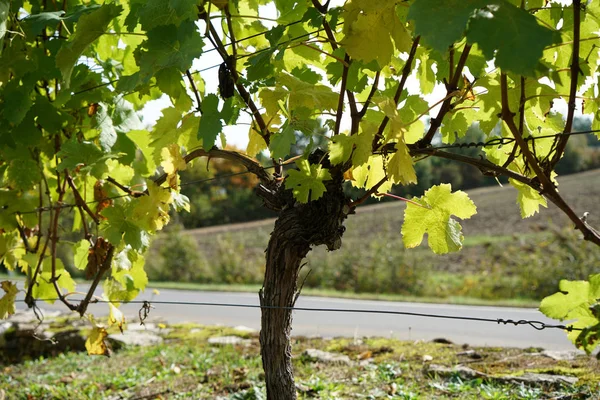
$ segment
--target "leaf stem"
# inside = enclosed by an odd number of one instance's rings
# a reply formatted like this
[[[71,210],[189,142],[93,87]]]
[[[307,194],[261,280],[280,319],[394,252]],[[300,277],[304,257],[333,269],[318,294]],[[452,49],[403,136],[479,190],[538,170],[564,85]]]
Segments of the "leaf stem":
[[[422,208],[428,209],[432,209],[431,208],[424,205],[416,202],[412,200],[396,195],[389,193],[376,193],[377,196],[385,196],[389,197],[406,202]]]

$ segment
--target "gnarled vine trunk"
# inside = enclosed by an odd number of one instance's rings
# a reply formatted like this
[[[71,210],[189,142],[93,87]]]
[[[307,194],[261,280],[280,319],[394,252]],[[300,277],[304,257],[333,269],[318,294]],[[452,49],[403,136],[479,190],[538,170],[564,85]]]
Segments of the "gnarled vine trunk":
[[[339,249],[344,228],[342,224],[348,212],[347,200],[343,193],[341,176],[338,172],[333,180],[328,182],[327,192],[320,199],[304,204],[295,203],[288,192],[280,191],[277,195],[288,199],[275,224],[266,253],[266,266],[264,282],[260,294],[260,301],[262,308],[261,330],[260,334],[261,352],[266,383],[268,400],[285,400],[296,399],[290,339],[292,325],[292,310],[271,307],[293,307],[299,293],[297,283],[302,261],[313,246],[324,244],[331,250]]]

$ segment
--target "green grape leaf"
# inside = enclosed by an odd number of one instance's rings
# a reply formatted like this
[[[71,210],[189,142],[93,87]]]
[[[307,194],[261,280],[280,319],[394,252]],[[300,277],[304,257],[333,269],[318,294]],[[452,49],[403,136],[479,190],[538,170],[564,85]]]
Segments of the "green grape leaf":
[[[332,179],[330,172],[319,165],[310,164],[308,160],[304,159],[300,159],[296,163],[298,170],[292,170],[288,171],[288,175],[285,181],[285,185],[286,189],[292,190],[295,199],[302,203],[306,203],[312,200],[317,200],[325,193],[326,188],[323,182]]]
[[[3,118],[10,123],[14,125],[19,125],[23,120],[34,103],[31,98],[30,90],[24,90],[27,89],[19,84],[18,79],[12,79],[6,86],[2,95],[3,100],[0,104],[0,118]]]
[[[198,34],[196,25],[191,21],[183,21],[179,27],[173,25],[159,26],[147,32],[148,39],[141,44],[136,50],[136,57],[140,70],[140,78],[144,83],[155,73],[162,69],[166,68],[175,67],[180,71],[184,71],[190,68],[194,59],[198,58],[202,53],[203,44],[202,36]]]
[[[27,254],[17,231],[14,231],[0,234],[0,262],[10,271],[14,270],[23,257]]]
[[[223,126],[221,120],[221,115],[218,109],[219,98],[214,94],[210,94],[205,97],[201,107],[203,111],[198,129],[197,138],[202,141],[204,150],[210,150],[214,145],[217,137],[222,130]]]
[[[100,5],[92,4],[93,5],[83,6],[79,5],[74,11],[65,14],[65,11],[60,11],[44,12],[27,16],[22,22],[23,27],[26,33],[33,35],[40,35],[43,29],[49,26],[56,26],[62,22],[68,23],[69,22],[73,23],[78,21],[81,16],[89,13],[101,7]]]
[[[5,319],[16,312],[15,302],[16,296],[18,292],[17,286],[13,283],[9,281],[4,281],[0,283],[0,287],[4,292],[3,296],[0,299],[0,319]]]
[[[460,138],[465,136],[469,127],[470,127],[477,115],[477,113],[471,108],[467,108],[463,109],[450,111],[446,116],[440,130],[442,135],[442,143],[454,143],[457,137]]]
[[[248,134],[249,140],[246,150],[247,155],[254,157],[255,156],[267,148],[265,140],[260,133],[256,131],[254,126],[251,126]]]
[[[382,67],[390,63],[394,50],[394,45],[400,52],[408,51],[412,41],[410,35],[396,13],[396,6],[401,2],[397,0],[391,0],[382,2],[367,0],[353,0],[344,4],[344,25],[343,29],[345,36],[341,44],[352,58],[368,63],[375,60]]]
[[[409,8],[408,18],[415,21],[415,35],[422,36],[424,43],[441,53],[447,52],[448,48],[462,37],[468,22],[475,10],[488,4],[488,0],[472,0],[468,1],[460,0],[415,0]]]
[[[168,223],[170,218],[168,213],[170,204],[172,200],[170,190],[165,188],[160,187],[151,181],[148,186],[148,195],[139,197],[131,201],[128,208],[131,217],[137,226],[146,231],[153,233],[158,230],[160,230]]]
[[[100,227],[101,235],[114,246],[118,247],[123,240],[134,249],[140,251],[149,246],[149,240],[147,234],[138,226],[136,221],[130,212],[130,207],[126,207],[122,205],[114,205],[103,210],[101,214],[106,219],[101,222]]]
[[[450,217],[454,215],[462,219],[467,219],[476,213],[476,207],[465,192],[459,191],[452,193],[450,184],[441,184],[433,187],[425,192],[423,196],[408,203],[404,215],[404,222],[402,228],[403,241],[407,248],[414,248],[421,244],[424,234],[428,233],[428,246],[437,254],[443,254],[460,250],[464,238],[461,232],[462,228],[458,222]]]
[[[171,24],[178,25],[185,19],[193,19],[197,17],[197,12],[196,1],[190,0],[148,0],[139,11],[139,20],[144,30],[150,30],[158,26]]]
[[[60,151],[57,154],[61,161],[58,167],[59,170],[69,169],[71,171],[79,171],[84,173],[89,172],[94,176],[99,178],[107,171],[106,160],[114,157],[114,155],[105,153],[93,143],[85,141],[80,142],[74,137],[62,144]]]
[[[81,270],[85,270],[87,266],[88,262],[88,258],[90,251],[90,242],[85,239],[76,242],[73,246],[73,253],[74,265],[77,269]]]
[[[54,303],[57,296],[56,290],[53,283],[51,283],[52,277],[52,262],[51,258],[46,258],[42,263],[42,270],[38,275],[36,283],[33,287],[32,294],[34,298],[43,300],[50,304]],[[56,283],[60,289],[65,289],[69,292],[74,292],[76,285],[69,272],[65,269],[61,260],[57,258],[55,261],[56,275],[57,279]]]
[[[471,42],[477,43],[487,59],[491,59],[495,56],[494,64],[504,70],[510,71],[516,74],[527,76],[535,76],[535,71],[538,65],[545,47],[553,43],[554,39],[554,31],[539,24],[534,16],[528,12],[504,0],[488,0],[485,8],[476,12],[470,20],[466,38]]]
[[[386,178],[386,170],[384,164],[384,157],[380,155],[370,155],[365,163],[358,165],[352,170],[353,186],[363,188],[369,190],[382,181],[382,179]],[[392,181],[388,181],[380,185],[378,192],[388,192],[392,185]]]
[[[290,124],[286,124],[281,131],[274,134],[271,137],[269,148],[271,153],[272,158],[277,159],[286,157],[290,153],[291,149],[291,145],[296,142],[295,130]]]
[[[600,274],[590,275],[588,281],[575,281],[561,280],[559,283],[559,292],[551,295],[543,299],[540,304],[540,311],[548,317],[564,321],[575,321],[570,324],[575,328],[583,329],[583,331],[571,331],[568,335],[569,339],[579,347],[583,348],[589,355],[600,342],[597,336],[589,335],[591,333],[591,327],[596,327],[600,322],[598,317],[598,313],[594,311],[600,300]]]
[[[432,92],[435,86],[436,81],[435,74],[432,68],[435,61],[434,59],[430,58],[430,51],[425,51],[421,46],[417,51],[417,56],[420,61],[417,70],[417,76],[419,80],[422,95],[428,94]]]
[[[29,190],[39,183],[41,177],[39,165],[34,161],[28,158],[29,154],[25,154],[25,158],[16,158],[10,162],[7,172],[8,180],[17,188],[24,190]]]
[[[333,165],[337,165],[343,163],[349,159],[352,154],[353,148],[356,141],[356,136],[349,136],[344,134],[340,134],[332,137],[328,145],[329,151],[329,157],[330,161]]]
[[[106,279],[103,285],[104,295],[112,302],[116,304],[134,299],[138,294],[144,290],[148,282],[148,278],[144,269],[144,257],[132,249],[129,245],[114,258],[115,262],[112,269],[112,276]]]
[[[114,4],[105,4],[88,14],[81,16],[77,25],[76,31],[69,43],[61,47],[56,56],[56,65],[60,70],[67,89],[69,87],[72,72],[75,65],[87,47],[107,31],[109,23],[120,14],[123,8]]]
[[[509,179],[510,184],[518,190],[517,203],[519,205],[522,218],[527,218],[539,212],[540,205],[547,208],[547,200],[539,192],[527,185],[513,179]]]
[[[278,86],[275,90],[276,99],[286,98],[289,93],[289,109],[296,110],[300,108],[304,108],[312,112],[316,109],[321,110],[333,110],[337,109],[338,98],[338,94],[325,85],[307,83],[287,73],[279,75],[278,84],[288,89],[285,89]],[[261,91],[261,100],[263,97],[263,91]]]
[[[31,192],[23,192],[16,190],[9,190],[2,188],[0,191],[0,206],[1,210],[0,215],[0,229],[10,232],[17,228],[17,223],[16,216],[17,212],[31,211],[36,209],[39,205],[39,202]],[[28,226],[34,226],[37,222],[37,216],[33,213],[26,214],[23,214],[19,217],[25,219],[24,223]]]

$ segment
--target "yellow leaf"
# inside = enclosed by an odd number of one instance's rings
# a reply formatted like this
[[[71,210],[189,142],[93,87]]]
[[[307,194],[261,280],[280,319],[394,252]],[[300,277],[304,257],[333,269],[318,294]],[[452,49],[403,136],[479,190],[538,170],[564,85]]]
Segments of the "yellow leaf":
[[[125,323],[125,318],[123,314],[116,306],[109,302],[109,316],[108,321],[110,326],[115,325],[117,325],[122,334],[123,332],[123,326]]]
[[[101,355],[110,356],[110,352],[104,340],[108,335],[108,334],[105,328],[100,326],[94,326],[94,327],[90,335],[86,341],[85,345],[88,355]]]
[[[345,35],[342,45],[351,57],[367,63],[373,60],[377,60],[379,66],[383,67],[389,63],[394,52],[394,45],[400,51],[408,51],[411,41],[410,35],[396,13],[396,7],[400,0],[375,1],[369,0],[351,0],[344,5],[344,26],[343,30]]]
[[[152,292],[154,295],[160,295],[160,291],[157,289],[153,289]]]
[[[266,142],[260,134],[256,131],[256,127],[252,126],[249,132],[249,140],[246,151],[247,154],[252,157],[256,156],[259,153],[267,148]]]
[[[187,165],[184,158],[182,157],[179,144],[173,143],[166,147],[161,150],[161,156],[162,160],[161,165],[167,175],[167,181],[170,187],[176,190],[178,186],[177,179],[177,172],[181,171],[186,169]]]
[[[387,166],[388,176],[395,184],[408,184],[417,182],[416,172],[413,166],[413,161],[411,156],[410,156],[408,148],[402,140],[395,144],[397,151],[391,158]]]
[[[4,319],[11,315],[15,313],[15,300],[18,290],[15,284],[9,281],[4,281],[0,283],[0,288],[6,293],[0,299],[0,319]]]
[[[369,158],[367,163],[355,167],[352,171],[352,175],[354,179],[352,182],[353,186],[369,190],[383,179],[386,175],[384,168],[383,159],[382,155],[371,155]],[[393,182],[387,181],[381,185],[378,191],[385,193],[391,188]]]
[[[169,209],[169,205],[172,201],[170,190],[159,186],[152,182],[148,183],[148,195],[139,197],[130,203],[131,211],[131,220],[135,222],[137,226],[148,231],[153,232],[160,230],[168,223],[170,218],[168,213]]]
[[[521,218],[527,218],[539,212],[540,205],[547,208],[547,201],[539,192],[527,185],[518,181],[511,179],[509,179],[510,184],[518,190],[517,204],[519,205],[521,212]]]

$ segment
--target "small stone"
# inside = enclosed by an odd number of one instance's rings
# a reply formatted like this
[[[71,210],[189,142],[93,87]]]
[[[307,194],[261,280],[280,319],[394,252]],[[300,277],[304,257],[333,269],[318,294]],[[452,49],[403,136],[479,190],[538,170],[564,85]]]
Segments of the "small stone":
[[[122,345],[137,346],[145,347],[157,344],[162,343],[163,339],[161,337],[150,332],[138,331],[124,331],[124,334],[111,334],[107,338]]]
[[[578,382],[578,378],[569,376],[557,375],[544,374],[532,373],[527,372],[522,375],[518,376],[505,376],[500,379],[507,382],[523,383],[541,385],[539,384],[548,385],[573,385]]]
[[[340,364],[351,365],[351,360],[347,355],[339,354],[332,353],[316,349],[306,349],[302,354],[313,361],[334,364]]]
[[[233,329],[239,332],[246,333],[254,333],[258,331],[254,329],[246,326],[240,325],[233,328]]]
[[[422,359],[424,363],[425,362],[429,362],[433,360],[433,357],[429,355],[423,355]]]
[[[249,345],[251,341],[237,336],[221,336],[219,337],[212,337],[208,339],[208,343],[210,344],[217,345]]]
[[[585,354],[584,352],[573,350],[557,351],[545,350],[541,352],[541,355],[545,356],[558,361],[563,360],[572,360],[580,356]]]
[[[487,375],[478,371],[462,365],[457,365],[453,367],[447,367],[440,365],[435,364],[431,364],[426,367],[426,371],[429,376],[433,376],[446,377],[458,375],[462,379],[475,379],[480,378],[487,377]]]

